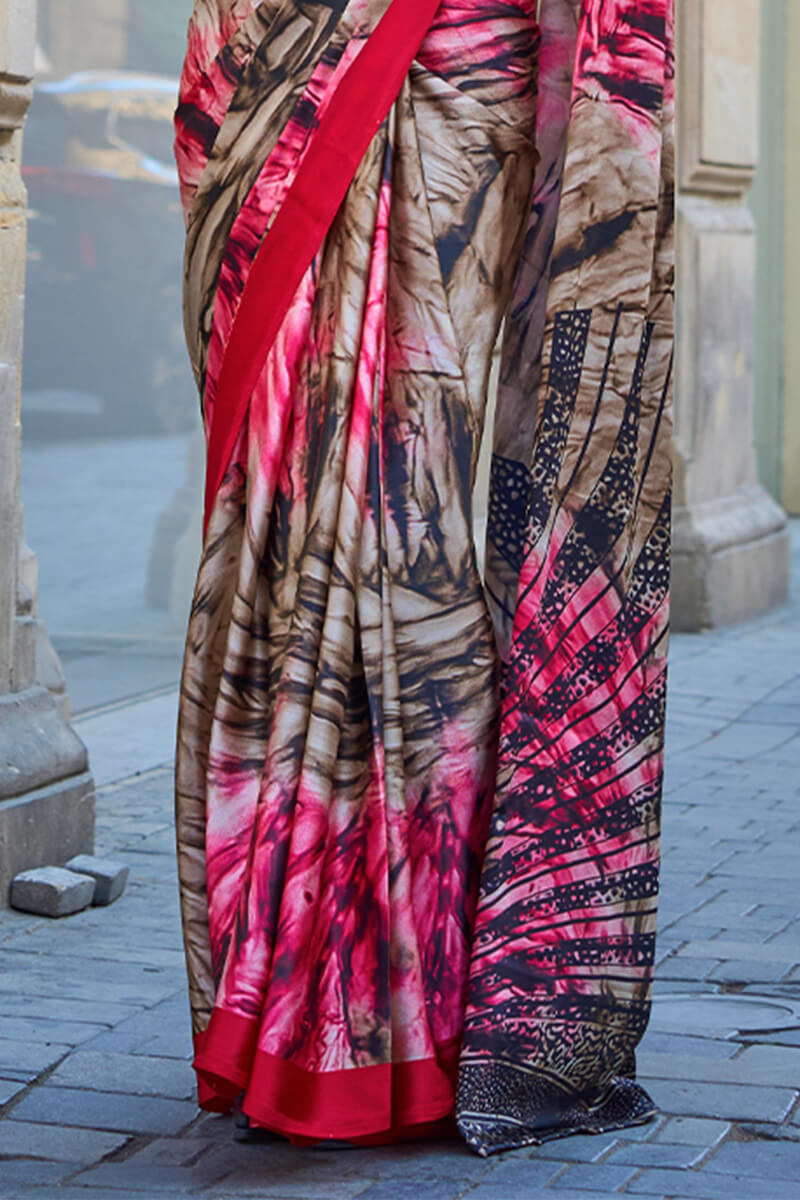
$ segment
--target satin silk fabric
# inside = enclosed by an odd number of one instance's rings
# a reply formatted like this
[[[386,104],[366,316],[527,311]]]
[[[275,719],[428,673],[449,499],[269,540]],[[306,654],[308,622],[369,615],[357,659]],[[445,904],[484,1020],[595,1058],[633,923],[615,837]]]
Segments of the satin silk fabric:
[[[630,1076],[648,1013],[655,927],[668,592],[670,391],[672,319],[672,15],[669,0],[503,2],[411,3],[198,0],[189,33],[175,141],[187,216],[186,329],[209,441],[207,521],[183,669],[175,783],[180,879],[201,1104],[225,1111],[240,1091],[251,1119],[292,1137],[382,1140],[441,1132],[456,1113],[461,1134],[481,1154],[574,1131],[649,1120],[654,1106]],[[505,317],[484,585],[476,565],[471,506],[492,352]]]

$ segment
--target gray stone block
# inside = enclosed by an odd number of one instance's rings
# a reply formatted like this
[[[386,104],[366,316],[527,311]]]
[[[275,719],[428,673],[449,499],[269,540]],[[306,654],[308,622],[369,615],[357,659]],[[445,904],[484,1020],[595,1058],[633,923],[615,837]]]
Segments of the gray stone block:
[[[104,1027],[87,1023],[50,1020],[40,1020],[37,1016],[21,1017],[5,1017],[0,1010],[0,1037],[3,1041],[0,1047],[0,1057],[4,1057],[5,1039],[9,1039],[14,1042],[40,1043],[45,1046],[53,1044],[74,1047],[97,1036],[103,1031]],[[31,1011],[35,1011],[35,1000],[31,1001]]]
[[[689,1200],[789,1200],[791,1194],[784,1190],[771,1193],[764,1191],[764,1177],[711,1175],[707,1170],[687,1171],[668,1169],[654,1169],[645,1171],[628,1186],[628,1194],[662,1197],[666,1196]]]
[[[731,1125],[727,1122],[697,1117],[675,1117],[668,1120],[656,1136],[656,1140],[663,1143],[703,1147],[707,1149],[718,1144],[731,1131]]]
[[[156,1138],[126,1160],[133,1166],[161,1166],[184,1167],[217,1147],[218,1142],[212,1138],[180,1137],[178,1138]],[[241,1166],[241,1152],[240,1145],[230,1146],[233,1152],[229,1162],[220,1166],[220,1176]],[[229,1123],[226,1129],[228,1138],[232,1137]]]
[[[56,1191],[51,1185],[33,1186],[22,1184],[18,1190],[5,1192],[1,1200],[55,1200],[56,1195],[59,1200],[154,1200],[152,1191],[115,1190],[111,1192],[101,1192],[88,1190],[84,1187],[75,1187],[64,1184],[60,1185]],[[229,1200],[229,1198],[221,1193],[214,1193],[214,1200]],[[584,1195],[580,1200],[587,1200]],[[74,1173],[74,1169],[69,1173]]]
[[[524,1188],[543,1188],[557,1176],[562,1169],[562,1164],[552,1161],[537,1161],[533,1158],[518,1159],[514,1158],[494,1162],[481,1181],[506,1188],[509,1194],[513,1194],[518,1188],[521,1192]],[[451,1180],[457,1173],[457,1168],[452,1164],[450,1169],[445,1176]],[[407,1184],[413,1187],[414,1180],[407,1180]]]
[[[685,1055],[721,1059],[731,1058],[740,1048],[737,1043],[719,1041],[690,1034],[686,1036],[676,1033],[662,1033],[650,1028],[639,1048],[641,1054]]]
[[[687,959],[672,957],[661,962],[658,966],[656,972],[657,978],[661,980],[687,981],[707,978],[712,972],[721,965],[720,960],[711,958],[699,958]]]
[[[610,1200],[608,1191],[589,1190],[569,1188],[549,1188],[543,1193],[535,1192],[524,1189],[520,1191],[510,1192],[506,1188],[488,1182],[479,1184],[465,1195],[471,1200],[544,1200],[545,1196],[554,1200]],[[453,1199],[460,1194],[454,1191]],[[365,1192],[364,1196],[368,1198],[369,1194]],[[357,1199],[362,1200],[362,1195]]]
[[[32,1122],[4,1119],[0,1124],[0,1156],[12,1158],[40,1159],[86,1165],[110,1154],[126,1144],[128,1137],[92,1129],[52,1126],[46,1126]]]
[[[710,981],[719,981],[729,983],[778,983],[787,976],[791,976],[791,968],[784,962],[766,962],[750,959],[746,960],[732,960],[724,962],[711,972],[707,977]]]
[[[36,996],[33,1005],[30,993],[22,996],[0,991],[0,1013],[3,1017],[29,1018],[34,1011],[37,1019],[56,1021],[72,1021],[87,1024],[105,1026],[114,1025],[135,1014],[137,1010],[135,1006],[116,1004],[107,1001],[95,1003],[63,997],[48,997]],[[63,926],[47,926],[47,930],[52,929],[62,933]],[[37,938],[46,929],[41,929],[37,933]],[[0,988],[4,981],[0,978]]]
[[[385,1185],[374,1184],[370,1187],[368,1178],[361,1177],[320,1179],[318,1174],[301,1169],[281,1175],[276,1174],[266,1177],[264,1171],[238,1171],[223,1180],[216,1194],[223,1196],[247,1196],[264,1200],[319,1200],[323,1197],[327,1200],[352,1200],[356,1197],[366,1196],[368,1200],[371,1191],[374,1200],[389,1200],[389,1196],[396,1194],[390,1190],[396,1183],[395,1179]],[[450,1183],[449,1199],[458,1195],[459,1191]],[[420,1197],[427,1194],[419,1185],[414,1195]],[[437,1191],[435,1200],[441,1200],[441,1193]],[[372,1190],[380,1187],[384,1189],[382,1193]]]
[[[741,1176],[760,1176],[765,1179],[790,1181],[800,1184],[800,1143],[782,1143],[773,1139],[766,1139],[758,1141],[738,1142],[729,1142],[722,1146],[706,1166],[706,1171]]]
[[[750,1057],[748,1050],[733,1060],[676,1054],[660,1054],[640,1053],[639,1058],[639,1076],[645,1080],[661,1079],[708,1084],[732,1084],[736,1085],[796,1088],[800,1086],[800,1053],[790,1048],[764,1047],[774,1053],[762,1059]]]
[[[122,863],[89,855],[82,854],[71,859],[66,864],[66,868],[77,873],[89,876],[95,880],[95,889],[92,904],[101,907],[110,905],[123,894],[129,878],[129,867]]]
[[[28,1187],[49,1185],[55,1186],[75,1172],[75,1164],[40,1161],[36,1162],[29,1159],[7,1159],[2,1162],[2,1179],[5,1187],[9,1188],[13,1185],[25,1185],[26,1191]]]
[[[599,1160],[618,1144],[620,1138],[628,1135],[629,1130],[599,1135],[578,1135],[555,1139],[535,1148],[535,1158],[543,1160],[552,1160],[562,1163],[589,1163]],[[649,1128],[642,1125],[641,1130]]]
[[[798,1127],[798,1119],[800,1112],[797,1113],[792,1123],[779,1125],[763,1123],[741,1123],[739,1128],[746,1138],[796,1143],[800,1142],[800,1127]]]
[[[121,1094],[100,1093],[79,1089],[41,1085],[16,1104],[10,1114],[11,1123],[17,1120],[61,1127],[68,1121],[72,1126],[87,1129],[129,1134],[139,1133],[166,1136],[176,1135],[188,1126],[197,1116],[197,1105],[181,1101]]]
[[[118,1189],[127,1189],[152,1195],[166,1193],[172,1196],[198,1191],[202,1187],[212,1187],[220,1180],[220,1172],[207,1169],[203,1163],[191,1168],[161,1165],[140,1165],[127,1161],[101,1164],[74,1177],[73,1184],[88,1189],[101,1189],[102,1196],[106,1196],[110,1199],[116,1195]],[[100,1195],[88,1190],[87,1197]]]
[[[13,1080],[0,1078],[0,1108],[6,1104],[23,1090],[27,1085],[26,1083],[18,1080]]]
[[[658,1080],[652,1083],[649,1089],[655,1101],[666,1115],[691,1116],[728,1120],[753,1121],[780,1123],[790,1112],[797,1098],[797,1092],[786,1088],[716,1084],[696,1082]]]
[[[554,1192],[559,1189],[594,1190],[609,1193],[622,1190],[638,1173],[636,1167],[599,1164],[572,1164],[558,1179],[554,1186]]]
[[[465,1182],[441,1175],[430,1175],[427,1179],[418,1181],[404,1181],[397,1178],[377,1181],[364,1189],[366,1181],[361,1180],[361,1190],[348,1192],[352,1196],[358,1196],[359,1200],[419,1200],[424,1197],[428,1200],[453,1200],[464,1192],[466,1186]],[[508,1200],[513,1196],[524,1194],[510,1189],[505,1184],[499,1187],[495,1185],[495,1194],[502,1194]],[[291,1178],[282,1185],[284,1195],[293,1195]],[[477,1189],[466,1193],[470,1196],[476,1195],[485,1197],[486,1193],[481,1190],[485,1185],[480,1185]],[[327,1189],[320,1188],[318,1196],[329,1195]],[[536,1186],[536,1177],[532,1174],[532,1181],[527,1187]],[[349,1194],[343,1190],[339,1194],[344,1197]],[[346,1186],[346,1181],[340,1181],[340,1187]],[[306,1195],[302,1192],[297,1195]]]
[[[91,904],[95,888],[94,879],[59,867],[45,867],[19,873],[12,881],[10,897],[11,906],[18,910],[52,918],[64,917],[80,912]]]
[[[90,1051],[72,1053],[49,1077],[49,1086],[90,1089],[95,1092],[107,1092],[185,1100],[194,1097],[196,1086],[194,1072],[189,1064],[178,1059],[166,1059],[120,1054],[106,1054]]]
[[[16,1040],[0,1036],[0,1074],[5,1078],[20,1079],[30,1082],[38,1075],[55,1064],[69,1052],[70,1047],[66,1044],[32,1044],[27,1038]]]
[[[174,1036],[163,1036],[144,1042],[131,1053],[158,1058],[170,1058],[188,1061],[194,1057],[194,1051],[188,1025],[182,1029]]]
[[[232,1119],[230,1114],[224,1114],[220,1115],[201,1112],[195,1124],[187,1131],[186,1138],[192,1141],[201,1139],[224,1144],[224,1153],[232,1152],[238,1156],[240,1151],[240,1145],[232,1143]],[[236,1166],[240,1165],[237,1158]],[[231,1170],[235,1169],[232,1165]]]
[[[99,1035],[85,1049],[110,1054],[125,1055],[142,1053],[151,1057],[184,1058],[191,1055],[192,1048],[187,997],[183,988],[180,993],[164,999],[159,1003],[136,1013],[107,1032]],[[152,1043],[163,1041],[169,1053],[152,1054],[145,1046]]]
[[[707,1152],[707,1148],[700,1146],[677,1145],[644,1142],[618,1146],[604,1162],[612,1166],[627,1165],[645,1168],[690,1168],[701,1160]]]
[[[20,956],[32,960],[29,969],[3,971],[3,986],[51,998],[64,994],[74,999],[84,998],[91,1003],[101,1003],[105,998],[116,1004],[136,1005],[140,1007],[154,1005],[174,991],[181,981],[177,971],[155,970],[140,966],[138,979],[120,972],[120,978],[112,979],[105,977],[104,969],[109,965],[105,961],[86,957],[86,969],[82,972],[65,970],[65,959],[60,958],[39,971],[34,965],[35,955]],[[14,952],[4,951],[2,964],[5,968],[7,956]],[[116,963],[111,965],[123,968],[129,964]]]

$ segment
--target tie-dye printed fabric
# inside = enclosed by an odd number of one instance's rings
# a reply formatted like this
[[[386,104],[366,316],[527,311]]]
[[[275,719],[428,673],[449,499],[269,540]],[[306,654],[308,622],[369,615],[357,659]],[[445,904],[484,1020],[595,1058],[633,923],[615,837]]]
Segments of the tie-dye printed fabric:
[[[648,1014],[654,948],[668,591],[672,250],[672,0],[542,0],[402,0],[198,0],[190,29],[175,143],[187,213],[186,330],[209,442],[207,528],[186,644],[178,738],[176,793],[181,891],[201,1104],[226,1111],[240,1092],[251,1120],[296,1139],[417,1137],[456,1115],[461,1134],[479,1153],[649,1119],[654,1106],[631,1077]],[[477,570],[470,509],[492,351],[505,317],[502,377],[496,422],[485,585]]]

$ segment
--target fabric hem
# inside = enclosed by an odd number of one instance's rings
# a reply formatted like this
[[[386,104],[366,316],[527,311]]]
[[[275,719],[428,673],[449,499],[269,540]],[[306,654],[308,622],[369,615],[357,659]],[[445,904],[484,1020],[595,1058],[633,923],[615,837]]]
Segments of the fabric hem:
[[[237,1096],[244,1091],[243,1111],[254,1123],[288,1137],[312,1141],[397,1141],[417,1130],[420,1137],[436,1135],[436,1127],[454,1116],[460,1038],[436,1046],[433,1058],[324,1072],[308,1071],[292,1062],[257,1049],[259,1022],[216,1008],[208,1028],[195,1036],[194,1068],[198,1077],[198,1104],[207,1111],[228,1112]],[[441,1136],[451,1132],[442,1127]]]

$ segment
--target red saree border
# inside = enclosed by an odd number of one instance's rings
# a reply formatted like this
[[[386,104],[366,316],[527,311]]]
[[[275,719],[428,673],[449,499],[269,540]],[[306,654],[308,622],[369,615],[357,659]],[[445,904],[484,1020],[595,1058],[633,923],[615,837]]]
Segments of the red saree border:
[[[294,1063],[257,1049],[259,1023],[223,1009],[215,1009],[208,1030],[195,1035],[194,1068],[198,1077],[198,1101],[201,1108],[213,1112],[228,1112],[238,1094],[245,1091],[244,1111],[257,1124],[300,1141],[345,1140],[373,1144],[401,1140],[405,1137],[445,1136],[454,1131],[448,1118],[453,1117],[460,1039],[455,1039],[436,1047],[436,1057],[416,1061],[316,1073],[300,1068]]]
[[[319,124],[294,181],[257,254],[244,287],[222,363],[209,425],[204,532],[207,528],[214,502],[226,471],[263,362],[275,340],[292,299],[332,223],[368,147],[394,104],[418,49],[439,6],[440,0],[394,0],[341,82]]]

